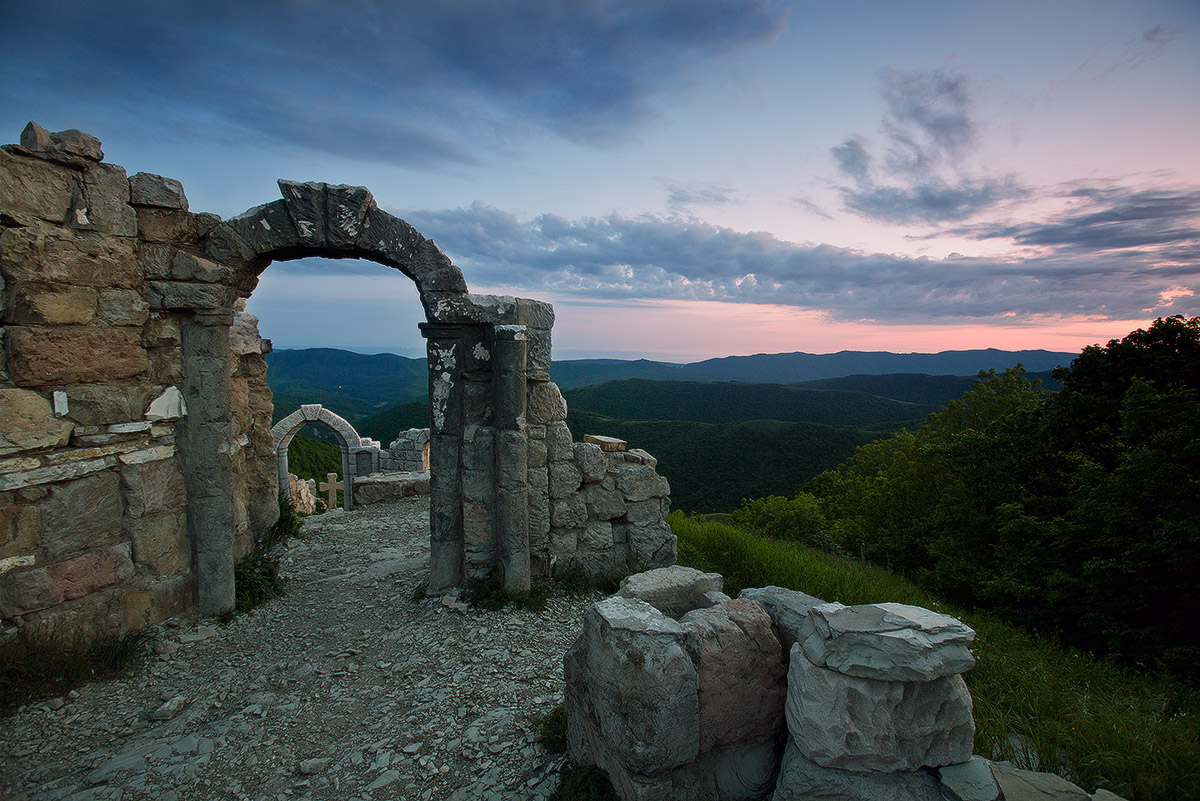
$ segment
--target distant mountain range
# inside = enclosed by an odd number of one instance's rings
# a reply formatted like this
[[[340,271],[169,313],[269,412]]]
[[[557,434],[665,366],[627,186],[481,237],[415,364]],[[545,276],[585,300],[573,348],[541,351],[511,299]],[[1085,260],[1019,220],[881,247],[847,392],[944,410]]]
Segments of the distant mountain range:
[[[597,359],[556,361],[551,365],[550,377],[564,389],[589,386],[619,379],[646,379],[660,381],[714,382],[735,381],[757,383],[789,384],[867,375],[922,374],[933,377],[956,376],[972,378],[981,370],[1002,370],[1020,363],[1031,373],[1045,372],[1070,362],[1077,354],[1041,350],[1007,351],[988,349],[941,352],[934,354],[847,351],[831,354],[789,353],[726,357],[685,364],[638,360]],[[304,403],[324,403],[350,419],[376,414],[401,403],[427,398],[427,372],[425,360],[386,354],[366,355],[338,349],[275,350],[267,356],[268,380],[275,394],[277,418]],[[926,399],[894,397],[915,402],[930,402]],[[848,388],[833,386],[811,388]]]
[[[903,428],[915,429],[930,414],[969,390],[979,370],[1002,370],[1020,363],[1052,389],[1058,389],[1047,371],[1071,361],[1075,354],[1029,351],[978,350],[923,354],[847,352],[821,355],[794,353],[713,359],[687,365],[641,360],[572,360],[552,363],[551,376],[564,389],[573,435],[592,433],[621,437],[659,457],[658,470],[671,481],[674,506],[690,511],[726,511],[737,507],[743,498],[792,493],[812,476],[849,458],[856,446]],[[268,381],[274,393],[276,420],[303,403],[321,403],[350,420],[361,434],[388,444],[401,430],[429,425],[426,361],[387,354],[369,356],[335,349],[279,350],[268,355]],[[332,436],[319,427],[307,433],[322,438]],[[338,468],[336,458],[316,473]]]

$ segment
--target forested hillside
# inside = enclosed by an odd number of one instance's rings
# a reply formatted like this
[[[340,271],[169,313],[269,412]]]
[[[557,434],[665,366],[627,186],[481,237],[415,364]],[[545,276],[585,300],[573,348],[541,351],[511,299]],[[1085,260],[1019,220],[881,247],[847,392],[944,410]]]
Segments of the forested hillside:
[[[845,549],[891,567],[958,603],[993,611],[1012,621],[1063,637],[1073,644],[1132,663],[1165,667],[1181,675],[1200,677],[1200,630],[1192,619],[1200,604],[1200,406],[1200,318],[1173,317],[1102,347],[1092,346],[1054,376],[1063,383],[1059,393],[1047,393],[1016,369],[987,376],[917,431],[865,444],[844,465],[816,476],[799,494],[756,501],[737,515],[740,523],[764,533],[798,539],[816,547]]]
[[[893,428],[912,423],[920,424],[929,413],[937,410],[940,406],[899,401],[869,393],[832,389],[815,389],[774,384],[730,382],[706,383],[675,381],[667,382],[632,379],[562,391],[570,407],[620,419],[653,420],[687,420],[716,423],[756,420],[772,420],[874,428]]]
[[[569,407],[567,422],[577,440],[585,434],[601,434],[627,440],[629,447],[645,449],[658,459],[657,471],[670,480],[672,508],[695,512],[731,511],[745,499],[778,492],[789,492],[812,476],[848,458],[857,446],[879,435],[851,427],[837,427],[811,423],[758,420],[713,424],[701,422],[670,420],[640,421],[619,420]]]

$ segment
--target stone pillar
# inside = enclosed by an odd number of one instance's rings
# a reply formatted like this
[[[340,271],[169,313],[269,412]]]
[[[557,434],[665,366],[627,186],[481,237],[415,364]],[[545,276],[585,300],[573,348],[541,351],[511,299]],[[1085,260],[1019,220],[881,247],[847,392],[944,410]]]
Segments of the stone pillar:
[[[183,394],[189,414],[180,422],[179,453],[183,463],[187,500],[187,525],[199,612],[203,615],[218,615],[234,610],[235,597],[233,535],[235,528],[233,501],[232,424],[232,368],[230,342],[231,310],[200,310],[185,320],[180,330],[184,365]]]
[[[288,448],[286,444],[276,450],[277,487],[280,493],[290,493],[290,489],[288,476],[289,472],[288,457]]]
[[[495,392],[496,460],[496,539],[499,544],[499,561],[506,589],[510,592],[528,592],[531,584],[527,498],[526,379],[526,338],[524,326],[496,325],[494,331],[493,370]]]
[[[427,341],[431,417],[430,424],[430,526],[431,548],[429,591],[438,592],[461,584],[463,579],[463,552],[461,458],[463,426],[462,405],[463,326],[449,324],[423,323],[418,325]]]

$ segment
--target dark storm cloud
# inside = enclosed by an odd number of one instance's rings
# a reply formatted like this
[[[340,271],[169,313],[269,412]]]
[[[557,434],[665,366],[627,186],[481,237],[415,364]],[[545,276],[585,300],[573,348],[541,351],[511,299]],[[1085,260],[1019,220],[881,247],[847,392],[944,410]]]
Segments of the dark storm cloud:
[[[1200,301],[1182,296],[1169,308],[1163,294],[1180,288],[1200,290],[1198,264],[1159,267],[1138,252],[1077,255],[1067,250],[1025,260],[954,257],[943,259],[901,257],[822,245],[797,245],[764,233],[745,233],[678,217],[612,215],[574,220],[548,214],[525,222],[499,209],[479,203],[465,209],[400,213],[421,231],[441,242],[474,287],[517,288],[523,293],[551,292],[563,297],[707,300],[780,304],[828,311],[835,319],[870,319],[892,323],[917,323],[934,317],[1017,322],[1041,315],[1084,314],[1113,319],[1135,319],[1153,313],[1200,312]]]
[[[656,94],[686,82],[693,67],[744,46],[769,42],[784,29],[786,11],[774,0],[664,0],[591,0],[567,4],[552,0],[400,2],[377,0],[262,2],[44,2],[7,7],[0,37],[6,58],[4,99],[33,107],[137,109],[144,127],[178,132],[192,125],[354,156],[365,154],[393,164],[435,164],[470,160],[471,153],[501,151],[532,126],[593,145],[617,139],[649,115]]]
[[[839,188],[846,208],[869,219],[889,224],[936,224],[965,220],[1006,200],[1022,196],[1026,191],[1010,176],[997,177],[972,174],[963,164],[976,146],[977,134],[971,115],[973,83],[968,77],[941,70],[926,72],[891,69],[881,77],[881,94],[887,107],[881,125],[883,140],[880,156],[866,139],[855,134],[830,150],[839,172],[853,183]]]

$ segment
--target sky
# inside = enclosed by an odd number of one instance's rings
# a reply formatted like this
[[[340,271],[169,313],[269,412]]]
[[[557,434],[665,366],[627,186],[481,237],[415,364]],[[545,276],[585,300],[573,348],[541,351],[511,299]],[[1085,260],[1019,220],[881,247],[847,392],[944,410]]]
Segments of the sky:
[[[1163,315],[1200,315],[1200,6],[1197,0],[941,2],[730,0],[272,1],[0,2],[0,141],[15,142],[30,119],[53,131],[76,127],[100,138],[109,162],[182,180],[192,209],[229,217],[278,198],[277,178],[369,186],[379,205],[436,241],[462,270],[473,292],[539,298],[555,305],[554,358],[652,358],[679,362],[762,352],[864,350],[919,352],[986,347],[1072,351],[1122,335]],[[306,259],[269,266],[248,304],[277,348],[322,346],[422,356],[416,288],[400,274],[369,262]]]

